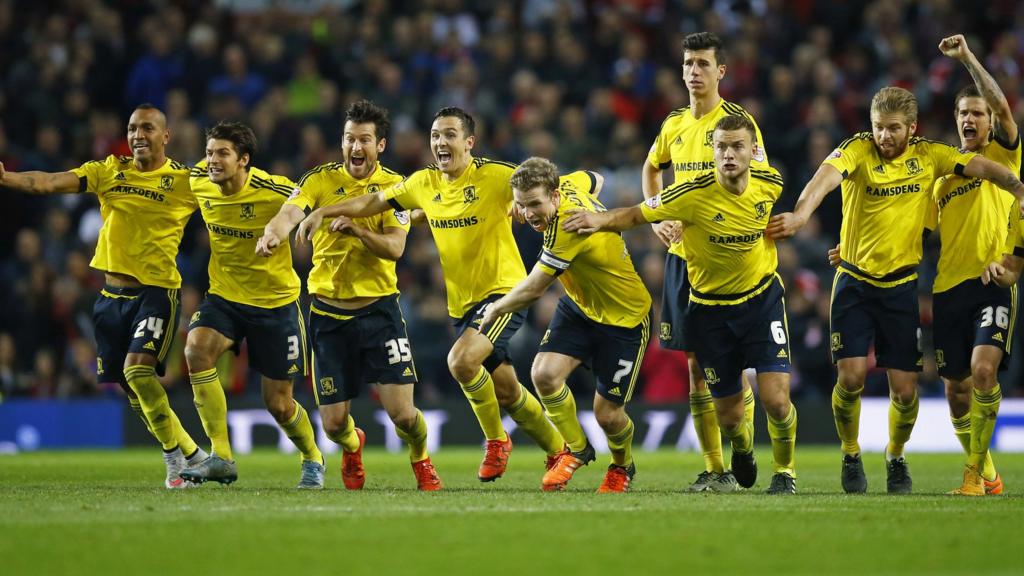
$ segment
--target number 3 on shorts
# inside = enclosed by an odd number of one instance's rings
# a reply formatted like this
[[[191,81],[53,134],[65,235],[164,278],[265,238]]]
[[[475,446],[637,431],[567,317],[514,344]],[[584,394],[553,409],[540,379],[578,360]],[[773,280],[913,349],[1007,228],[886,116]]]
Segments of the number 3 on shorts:
[[[298,358],[300,353],[299,342],[299,337],[296,335],[292,335],[287,338],[288,346],[288,353],[287,360],[294,360]]]
[[[786,343],[786,332],[782,321],[773,321],[770,325],[771,335],[776,344],[782,345]]]

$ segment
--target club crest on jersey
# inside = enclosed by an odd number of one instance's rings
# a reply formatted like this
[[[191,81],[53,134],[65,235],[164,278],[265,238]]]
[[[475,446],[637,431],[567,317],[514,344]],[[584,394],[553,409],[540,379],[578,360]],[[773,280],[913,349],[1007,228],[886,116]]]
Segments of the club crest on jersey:
[[[704,145],[710,148],[713,144],[713,136],[714,130],[708,130],[705,134],[705,140]]]
[[[320,387],[322,395],[331,395],[336,393],[336,388],[333,382],[333,377],[324,377],[319,380]]]
[[[241,205],[240,218],[243,220],[250,220],[255,218],[254,204],[250,203],[246,203]]]
[[[468,186],[463,189],[464,199],[464,204],[469,204],[474,202],[478,200],[479,198],[476,191],[475,186]]]
[[[380,189],[380,186],[377,184],[369,184],[367,187],[367,193],[369,194],[373,194],[377,193]]]
[[[760,219],[765,217],[767,213],[767,201],[760,201],[762,202],[757,202],[754,206],[755,213],[757,218]]]
[[[917,158],[911,158],[906,161],[906,165],[907,171],[909,175],[915,175],[923,171]]]
[[[160,190],[168,191],[172,190],[173,186],[174,180],[172,176],[162,176],[159,185]]]

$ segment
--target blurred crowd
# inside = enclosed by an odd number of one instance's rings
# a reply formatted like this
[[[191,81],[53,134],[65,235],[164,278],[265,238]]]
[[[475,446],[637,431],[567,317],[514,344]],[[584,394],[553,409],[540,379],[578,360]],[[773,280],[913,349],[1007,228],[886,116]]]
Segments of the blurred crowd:
[[[727,41],[727,71],[721,95],[744,106],[760,123],[770,163],[781,171],[788,185],[776,212],[790,208],[822,159],[845,137],[868,128],[868,106],[875,89],[896,84],[915,92],[920,106],[919,134],[957,144],[952,94],[972,80],[961,65],[940,55],[937,45],[942,36],[961,32],[1002,87],[1023,126],[1021,67],[1024,63],[1024,14],[1016,1],[910,0],[370,0],[66,1],[31,3],[0,0],[0,159],[8,170],[62,171],[110,154],[130,154],[125,141],[125,120],[136,103],[150,102],[166,111],[172,133],[168,156],[190,165],[203,157],[203,130],[224,118],[252,124],[261,142],[254,164],[297,180],[311,166],[340,159],[341,120],[347,104],[364,97],[390,108],[393,125],[383,163],[405,175],[430,162],[427,134],[433,113],[442,106],[457,105],[473,113],[479,123],[475,154],[515,162],[535,154],[553,159],[565,171],[586,167],[607,177],[602,199],[611,207],[640,201],[640,170],[663,118],[689,100],[681,78],[681,38],[689,33],[709,29]],[[94,196],[32,197],[2,189],[0,217],[0,393],[8,396],[69,397],[114,393],[96,381],[91,309],[103,277],[88,267],[101,221]],[[784,278],[794,366],[794,394],[827,398],[836,378],[828,354],[828,314],[831,279],[825,252],[838,241],[841,196],[834,192],[798,236],[779,245],[780,270]],[[404,306],[422,383],[417,392],[429,399],[460,394],[444,364],[451,338],[440,267],[428,230],[414,228],[399,267]],[[190,394],[182,357],[184,326],[207,287],[208,240],[196,214],[186,231],[178,263],[184,278],[181,332],[164,381],[172,394]],[[635,399],[674,403],[686,399],[685,357],[651,344]],[[660,303],[664,247],[647,228],[626,234],[631,254],[655,301]],[[552,292],[535,307],[513,344],[520,378],[527,380],[533,354],[558,298]],[[931,323],[930,289],[939,244],[930,242],[921,270],[921,312],[927,341]],[[226,385],[237,392],[258,390],[241,357],[223,359]],[[532,267],[542,238],[527,227],[515,228],[526,265]],[[1018,356],[1003,384],[1006,395],[1021,395],[1024,358]],[[930,356],[921,383],[926,396],[943,393]],[[874,370],[866,392],[885,395],[884,372]],[[295,252],[296,266],[304,278],[309,266],[309,253]],[[589,386],[585,373],[572,385]]]

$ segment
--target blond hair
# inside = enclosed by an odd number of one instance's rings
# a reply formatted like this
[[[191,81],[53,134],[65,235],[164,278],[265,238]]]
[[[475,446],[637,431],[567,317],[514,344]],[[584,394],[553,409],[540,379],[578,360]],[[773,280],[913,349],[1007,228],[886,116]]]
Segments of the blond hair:
[[[546,159],[538,157],[531,157],[521,163],[511,176],[511,187],[522,192],[526,192],[538,186],[543,186],[544,190],[549,194],[558,188],[559,180],[557,168],[554,163]]]
[[[876,112],[881,114],[892,113],[901,113],[905,115],[908,124],[916,123],[918,115],[918,107],[916,97],[909,91],[899,87],[889,86],[881,89],[873,96],[870,109],[872,113]]]

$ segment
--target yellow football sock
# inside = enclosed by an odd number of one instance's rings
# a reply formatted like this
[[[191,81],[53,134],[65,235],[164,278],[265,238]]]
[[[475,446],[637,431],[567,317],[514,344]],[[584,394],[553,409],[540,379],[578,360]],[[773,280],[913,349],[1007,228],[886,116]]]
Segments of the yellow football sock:
[[[768,416],[768,429],[772,445],[775,473],[786,472],[795,478],[795,451],[797,424],[797,411],[791,402],[788,414],[780,422]]]
[[[229,460],[233,459],[228,430],[226,397],[216,367],[208,370],[189,374],[194,396],[194,402],[205,432],[212,444],[212,451],[222,458]]]
[[[951,416],[951,421],[953,425],[955,435],[962,446],[966,454],[970,455],[971,447],[971,413],[969,412],[958,418]],[[991,454],[991,450],[987,450],[982,467],[982,477],[987,480],[992,481],[996,478],[997,472]]]
[[[988,391],[973,390],[970,412],[971,428],[971,447],[968,459],[968,464],[977,467],[984,461],[990,445],[996,422],[1001,398],[1001,389],[998,382],[994,388]]]
[[[130,397],[128,398],[131,409],[142,421],[151,435],[152,431],[148,421],[142,409],[139,399],[136,397]],[[968,444],[965,449],[969,450],[969,433],[968,436]]]
[[[563,383],[560,389],[550,396],[541,395],[541,400],[548,417],[563,437],[570,450],[574,452],[579,452],[585,449],[588,440],[578,419],[577,409],[573,394],[567,385]]]
[[[460,383],[464,394],[469,401],[484,434],[486,440],[503,440],[507,437],[501,421],[500,410],[495,394],[493,380],[485,368],[481,367],[477,375],[468,383]]]
[[[910,404],[901,404],[895,398],[891,398],[889,410],[889,441],[886,452],[887,457],[898,458],[903,455],[905,444],[909,439],[918,415],[919,407],[919,399],[916,392]]]
[[[755,411],[756,403],[754,394],[751,388],[748,387],[743,389],[744,397],[744,421],[753,428],[755,420]]]
[[[606,434],[613,464],[625,467],[627,467],[633,463],[632,450],[632,442],[634,434],[634,425],[631,419],[626,415],[627,422],[625,426],[619,431],[613,434]]]
[[[349,413],[342,429],[333,435],[329,434],[327,437],[343,448],[345,452],[353,453],[359,450],[359,441],[357,433],[355,431],[355,425],[354,420]]]
[[[855,391],[848,391],[837,383],[833,389],[832,398],[832,408],[837,431],[842,444],[842,453],[850,455],[860,454],[860,448],[858,440],[859,434],[859,424],[861,408],[860,396],[863,391],[863,387]]]
[[[712,471],[720,473],[724,471],[724,464],[721,435],[710,391],[706,390],[700,392],[693,392],[689,399],[692,419],[704,461],[705,471]]]
[[[563,450],[565,441],[561,434],[549,420],[545,417],[543,408],[537,398],[532,394],[520,383],[519,385],[520,397],[512,406],[507,409],[508,413],[521,429],[529,436],[549,455],[557,454]]]
[[[750,453],[753,449],[753,434],[751,428],[744,422],[743,421],[732,427],[727,427],[723,426],[721,430],[730,441],[732,450],[739,453]]]
[[[314,432],[310,420],[306,411],[298,402],[293,400],[295,407],[295,414],[289,422],[281,425],[286,434],[289,438],[302,454],[302,459],[319,463],[323,463],[324,459],[316,444]]]
[[[414,463],[424,460],[428,457],[427,448],[427,434],[428,430],[423,416],[421,411],[416,409],[416,419],[410,429],[406,430],[396,426],[396,433],[409,447],[409,451],[410,461]]]
[[[198,445],[185,430],[175,412],[171,411],[172,429],[174,432],[175,437],[183,455],[187,458],[193,455],[198,449]]]
[[[127,383],[138,398],[143,412],[150,427],[151,432],[161,444],[165,451],[171,451],[178,446],[173,416],[166,393],[156,376],[154,367],[145,365],[133,365],[124,370]]]

